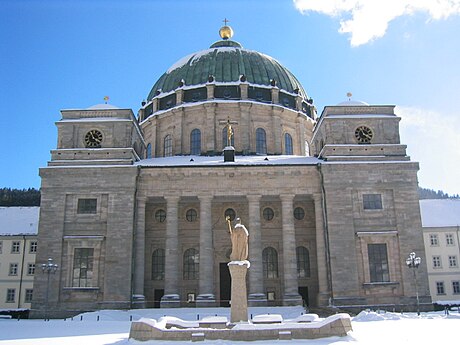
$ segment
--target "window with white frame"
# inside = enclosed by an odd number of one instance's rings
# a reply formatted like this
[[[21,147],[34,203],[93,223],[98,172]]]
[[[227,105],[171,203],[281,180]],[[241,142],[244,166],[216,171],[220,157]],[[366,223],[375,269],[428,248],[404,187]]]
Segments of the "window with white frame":
[[[28,263],[27,270],[27,275],[34,275],[35,273],[35,263]]]
[[[439,256],[433,256],[432,258],[433,268],[440,268],[442,267],[441,262],[441,257]]]
[[[460,281],[452,281],[452,286],[453,294],[460,294]]]
[[[9,270],[9,274],[10,276],[14,276],[18,275],[18,264],[16,263],[10,263]]]
[[[438,246],[439,244],[438,235],[436,234],[431,234],[429,235],[430,239],[430,246]]]
[[[8,303],[14,303],[15,301],[16,289],[12,288],[8,288],[7,290],[6,301]]]
[[[26,303],[30,303],[32,302],[33,294],[33,289],[25,289],[25,301]]]
[[[453,256],[449,255],[448,258],[449,263],[449,267],[453,268],[456,267],[457,267],[457,256],[451,255]]]
[[[436,289],[437,295],[444,295],[445,293],[445,289],[444,282],[442,281],[438,281],[440,282],[436,282]]]
[[[450,246],[454,245],[454,239],[453,234],[449,234],[451,233],[447,234],[446,235],[446,245]]]
[[[36,253],[37,251],[37,245],[38,247],[37,241],[31,241],[30,244],[29,249],[29,253]]]
[[[13,241],[12,244],[11,249],[11,253],[20,253],[20,241]]]

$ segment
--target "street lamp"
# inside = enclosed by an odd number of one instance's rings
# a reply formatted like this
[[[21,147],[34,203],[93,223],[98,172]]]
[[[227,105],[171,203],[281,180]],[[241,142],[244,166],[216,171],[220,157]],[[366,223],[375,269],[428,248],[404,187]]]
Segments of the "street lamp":
[[[46,290],[45,305],[44,318],[46,321],[47,317],[47,313],[48,305],[49,294],[50,276],[51,274],[55,274],[58,268],[58,265],[53,263],[53,259],[52,258],[48,258],[48,262],[44,264],[41,265],[42,272],[47,274],[47,286]]]
[[[408,258],[406,258],[406,264],[413,272],[415,284],[416,297],[417,309],[417,315],[420,315],[420,306],[418,290],[417,281],[416,270],[419,266],[421,262],[421,258],[416,256],[415,252],[411,252]]]

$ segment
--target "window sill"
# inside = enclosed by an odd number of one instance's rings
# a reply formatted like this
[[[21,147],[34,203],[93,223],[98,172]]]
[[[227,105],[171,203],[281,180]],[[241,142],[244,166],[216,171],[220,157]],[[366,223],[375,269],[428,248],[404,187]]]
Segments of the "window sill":
[[[398,282],[371,282],[367,283],[363,283],[363,287],[368,288],[382,286],[395,286],[401,284]]]
[[[82,291],[93,291],[101,289],[98,287],[63,287],[63,290],[67,290]]]

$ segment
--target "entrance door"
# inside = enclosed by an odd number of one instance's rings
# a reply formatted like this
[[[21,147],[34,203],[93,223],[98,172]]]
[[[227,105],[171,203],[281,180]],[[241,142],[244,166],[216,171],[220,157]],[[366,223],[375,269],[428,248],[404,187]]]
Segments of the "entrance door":
[[[231,278],[229,270],[227,263],[220,263],[219,265],[220,277],[220,306],[223,307],[228,307],[230,306],[229,302],[231,297]]]
[[[154,289],[154,308],[160,308],[160,305],[161,299],[164,295],[164,289]]]
[[[298,289],[298,291],[301,296],[303,300],[303,304],[306,308],[307,307],[309,306],[308,293],[308,287],[306,286],[299,286]]]

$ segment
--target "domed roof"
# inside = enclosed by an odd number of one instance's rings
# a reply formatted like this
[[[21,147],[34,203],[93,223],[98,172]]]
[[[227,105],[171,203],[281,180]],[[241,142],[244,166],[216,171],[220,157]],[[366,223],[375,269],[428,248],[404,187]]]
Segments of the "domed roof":
[[[307,95],[299,82],[293,74],[276,60],[269,56],[256,51],[244,49],[239,43],[228,39],[213,43],[209,49],[197,52],[180,59],[167,70],[153,86],[148,96],[148,101],[160,93],[167,93],[183,85],[188,87],[202,85],[213,81],[218,85],[222,83],[238,83],[245,80],[248,84],[271,87],[274,83],[279,89],[292,93],[297,93],[307,100]]]

